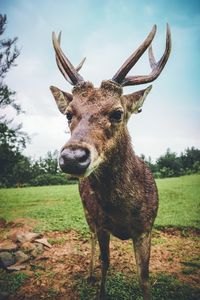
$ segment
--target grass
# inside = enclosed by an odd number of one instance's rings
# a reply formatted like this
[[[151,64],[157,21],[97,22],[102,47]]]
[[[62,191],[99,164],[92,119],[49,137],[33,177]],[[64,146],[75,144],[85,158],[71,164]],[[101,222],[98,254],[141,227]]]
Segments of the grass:
[[[88,230],[83,211],[82,206],[78,192],[78,188],[77,185],[70,185],[66,186],[55,186],[33,187],[22,188],[0,189],[0,216],[5,218],[8,220],[13,220],[17,218],[32,218],[38,220],[38,224],[36,227],[37,231],[63,230],[68,229],[74,229],[82,232],[83,233]]]
[[[9,221],[19,218],[31,218],[37,220],[35,231],[44,231],[74,229],[86,235],[88,230],[83,211],[77,185],[69,185],[67,186],[55,186],[35,187],[4,189],[0,189],[0,217],[6,218]],[[199,216],[200,208],[200,175],[191,175],[177,178],[163,179],[157,180],[160,202],[158,214],[155,225],[158,229],[167,226],[183,228],[185,231],[189,227],[196,228],[200,228]],[[177,299],[188,300],[195,300],[200,299],[199,290],[180,282],[172,276],[168,274],[156,274],[156,277],[151,277],[153,299],[158,300],[173,300]],[[106,283],[107,291],[107,300],[126,300],[131,299],[142,300],[140,288],[139,287],[137,277],[131,278],[121,273],[114,273],[110,272]],[[14,294],[20,286],[24,284],[28,276],[22,273],[12,274],[7,274],[3,271],[0,271],[0,291]],[[79,300],[92,299],[96,299],[96,286],[89,285],[85,278],[74,278],[79,295]],[[183,268],[182,273],[188,276],[196,272],[199,267],[199,257],[194,260],[182,262]],[[156,235],[156,230],[154,230],[153,244],[164,244],[166,240]],[[62,236],[49,241],[53,244],[58,244],[62,245],[66,241]],[[41,276],[40,267],[32,265],[31,269],[35,271],[35,276],[39,278]],[[56,299],[57,291],[50,288],[49,293],[52,299]]]
[[[19,289],[21,285],[23,285],[25,281],[28,277],[29,276],[23,273],[20,273],[6,274],[5,271],[0,271],[0,290],[1,294],[2,292],[6,293],[13,294]]]
[[[70,229],[74,229],[84,233],[88,231],[78,191],[77,185],[70,185],[66,186],[55,186],[33,187],[22,188],[0,189],[0,217],[4,217],[8,220],[13,220],[17,218],[32,218],[38,220],[37,231],[61,230]],[[200,212],[200,175],[191,175],[177,178],[161,179],[157,180],[160,202],[158,214],[155,224],[156,227],[173,226],[182,228],[187,227],[200,228],[199,214]]]
[[[175,277],[162,273],[156,275],[156,278],[151,277],[152,293],[152,298],[155,300],[175,300],[179,299],[184,300],[198,300],[200,296],[200,290],[179,282]],[[109,275],[106,282],[106,289],[107,293],[106,300],[143,300],[142,295],[139,286],[137,278],[131,278],[126,276],[121,273],[118,273],[113,276]],[[83,300],[87,299],[94,300],[96,299],[96,287],[89,286],[86,280],[80,279],[77,282],[77,288],[79,292],[79,299]]]
[[[182,228],[189,227],[200,228],[200,217],[199,219],[200,211],[200,174],[194,175],[184,176],[176,178],[160,179],[156,181],[157,183],[159,194],[160,203],[159,208],[158,215],[154,224],[158,227],[170,226]]]

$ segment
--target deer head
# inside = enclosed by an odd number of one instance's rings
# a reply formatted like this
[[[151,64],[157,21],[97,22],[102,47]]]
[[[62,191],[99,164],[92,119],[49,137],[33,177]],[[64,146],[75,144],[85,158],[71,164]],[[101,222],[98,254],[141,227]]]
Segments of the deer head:
[[[56,57],[56,61],[59,69],[67,81],[74,86],[72,93],[65,92],[53,86],[50,87],[59,109],[62,114],[66,115],[71,133],[71,137],[68,141],[62,148],[60,154],[59,163],[62,171],[78,177],[83,177],[87,176],[92,172],[103,162],[105,162],[114,147],[122,141],[123,137],[128,135],[126,124],[131,114],[140,112],[144,101],[152,86],[127,95],[122,95],[122,88],[126,86],[144,84],[154,81],[159,75],[163,69],[169,57],[171,46],[171,36],[169,27],[167,24],[166,45],[165,52],[157,63],[154,57],[151,44],[156,32],[156,26],[155,24],[147,37],[137,50],[127,59],[111,80],[103,81],[99,88],[94,88],[93,84],[84,80],[82,76],[78,73],[83,64],[85,59],[75,68],[61,50],[60,44],[61,38],[61,33],[57,39],[54,32],[52,36]],[[148,47],[149,53],[149,61],[152,70],[150,74],[142,76],[127,76],[128,73],[143,54]]]

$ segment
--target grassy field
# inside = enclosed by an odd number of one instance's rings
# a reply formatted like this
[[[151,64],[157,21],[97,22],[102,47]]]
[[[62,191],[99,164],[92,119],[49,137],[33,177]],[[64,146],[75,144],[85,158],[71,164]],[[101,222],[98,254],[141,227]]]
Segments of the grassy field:
[[[157,183],[159,194],[160,204],[157,218],[155,224],[157,226],[166,226],[185,227],[189,227],[200,228],[200,175],[189,175],[191,176],[186,176],[174,178],[160,179],[156,181]]]
[[[56,252],[50,256],[45,266],[45,260],[38,265],[33,261],[37,267],[31,276],[24,273],[10,273],[0,270],[0,298],[2,292],[7,292],[13,296],[22,288],[25,294],[35,288],[35,295],[32,291],[32,299],[39,299],[37,292],[44,299],[59,299],[60,291],[58,287],[66,287],[65,282],[71,277],[72,297],[68,299],[91,300],[96,299],[97,284],[94,286],[87,283],[85,271],[89,268],[87,264],[89,252],[88,228],[85,219],[77,185],[70,185],[66,186],[54,186],[0,189],[0,216],[9,221],[21,218],[30,218],[36,220],[35,231],[46,232],[50,242],[55,246],[51,250]],[[152,264],[156,271],[151,273],[153,299],[158,300],[195,300],[200,299],[200,292],[197,287],[197,271],[200,265],[200,259],[198,255],[197,244],[199,240],[198,236],[181,235],[188,228],[200,228],[199,216],[200,210],[200,175],[191,175],[177,178],[163,179],[157,180],[160,202],[159,210],[155,225],[157,229],[164,227],[171,227],[184,229],[179,236],[167,236],[165,232],[155,230],[153,235]],[[130,261],[132,257],[132,245],[130,252],[128,245],[114,240],[112,248],[114,255],[111,268],[108,275],[107,286],[108,300],[128,300],[133,299],[142,300],[141,293],[136,275],[130,276],[123,268],[126,264],[126,256],[128,264],[125,270],[129,270]],[[67,249],[73,249],[66,257],[60,256],[59,251],[64,254]],[[74,228],[77,232],[67,233],[61,231]],[[74,298],[73,289],[75,289],[78,298]],[[192,278],[194,278],[195,285],[190,285]],[[179,259],[179,265],[176,264]]]
[[[32,218],[38,220],[37,230],[45,231],[52,230],[62,230],[72,228],[83,232],[87,232],[87,225],[85,220],[79,195],[77,185],[69,185],[67,186],[55,186],[35,187],[4,189],[0,189],[0,217],[4,217],[8,220],[13,220],[17,218]],[[200,228],[200,222],[199,218],[200,212],[200,175],[191,175],[177,178],[161,179],[157,180],[160,202],[158,215],[155,224],[156,227],[168,226],[181,227],[189,227]]]

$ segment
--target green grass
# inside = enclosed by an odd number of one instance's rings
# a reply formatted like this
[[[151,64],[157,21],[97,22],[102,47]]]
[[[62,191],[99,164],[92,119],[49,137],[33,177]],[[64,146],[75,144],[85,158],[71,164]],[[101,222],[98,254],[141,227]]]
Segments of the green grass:
[[[25,281],[29,276],[23,273],[17,273],[9,274],[5,273],[5,271],[0,270],[0,292],[4,292],[9,294],[13,294],[14,293],[23,285]]]
[[[200,228],[200,174],[196,175],[192,175],[173,178],[162,179],[156,180],[159,193],[160,204],[159,207],[158,215],[156,219],[155,225],[159,227],[165,226],[182,227],[189,227]]]
[[[33,187],[22,188],[0,189],[0,216],[5,218],[8,220],[13,220],[17,218],[32,218],[38,220],[38,224],[35,229],[42,231],[55,230],[74,229],[83,232],[87,231],[87,227],[78,191],[77,185],[69,185],[65,186],[55,186]]]
[[[175,277],[162,273],[156,275],[156,277],[151,277],[152,293],[152,298],[155,300],[175,300],[179,299],[184,300],[199,300],[200,294],[200,290],[179,282]],[[142,300],[142,294],[136,277],[132,278],[126,276],[121,273],[118,273],[114,275],[109,275],[106,282],[106,300]],[[79,292],[79,299],[83,300],[87,299],[94,300],[96,299],[96,288],[89,285],[85,279],[77,279],[77,289]]]
[[[38,220],[38,224],[36,230],[42,231],[55,230],[74,229],[84,233],[88,231],[78,191],[77,185],[69,185],[67,186],[54,186],[36,187],[0,189],[0,217],[4,217],[8,220],[13,220],[17,218],[32,218]],[[191,175],[177,178],[161,179],[157,180],[160,202],[158,214],[155,225],[158,227],[166,226],[185,227],[191,227],[200,228],[199,216],[200,212],[200,175]]]

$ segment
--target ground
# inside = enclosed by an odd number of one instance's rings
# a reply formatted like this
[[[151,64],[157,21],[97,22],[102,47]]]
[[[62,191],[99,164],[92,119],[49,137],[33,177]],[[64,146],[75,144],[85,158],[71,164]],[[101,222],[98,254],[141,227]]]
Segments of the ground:
[[[90,258],[90,245],[89,236],[74,230],[68,230],[64,231],[53,231],[45,232],[45,236],[51,244],[52,248],[45,248],[45,251],[40,255],[26,263],[27,269],[19,272],[6,273],[6,271],[0,271],[0,287],[10,295],[5,298],[10,300],[33,299],[80,300],[86,299],[90,300],[95,298],[100,276],[100,263],[98,258],[99,252],[96,253],[96,264],[95,271],[97,279],[88,284],[87,280]],[[199,234],[198,230],[193,229],[181,230],[169,228],[164,230],[153,230],[151,262],[150,267],[151,277],[151,281],[153,288],[153,299],[200,299],[199,281],[200,251]],[[107,287],[108,295],[107,299],[111,300],[121,299],[125,300],[132,299],[142,299],[141,295],[137,282],[135,260],[133,254],[133,249],[131,241],[121,241],[113,237],[111,238],[111,266],[108,276]],[[18,232],[32,231],[35,226],[35,220],[27,219],[23,219],[10,222],[6,227],[1,229],[1,238],[5,240],[9,238]],[[131,296],[135,293],[135,297]]]
[[[35,257],[31,257],[29,261],[25,263],[26,269],[19,272],[10,272],[0,269],[0,299],[17,300],[37,300],[41,299],[60,300],[95,300],[99,283],[100,275],[100,265],[97,250],[95,274],[97,279],[89,283],[87,279],[90,259],[90,245],[88,229],[84,215],[77,185],[68,185],[66,186],[53,186],[0,189],[0,217],[7,220],[6,226],[0,226],[0,240],[6,241],[12,238],[18,232],[39,232],[52,244],[51,248],[44,247],[44,252]],[[156,181],[159,194],[159,208],[153,233],[151,263],[150,265],[153,300],[200,300],[199,284],[200,248],[199,238],[200,228],[199,218],[200,214],[200,173],[176,178],[160,179]],[[111,264],[106,282],[107,300],[142,300],[137,278],[135,263],[131,241],[121,241],[112,237],[111,244]]]

